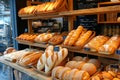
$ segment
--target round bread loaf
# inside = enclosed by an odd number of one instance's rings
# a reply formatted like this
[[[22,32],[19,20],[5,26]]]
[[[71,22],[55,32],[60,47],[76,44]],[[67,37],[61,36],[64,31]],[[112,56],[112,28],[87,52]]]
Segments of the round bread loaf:
[[[72,58],[72,61],[82,61],[83,59],[84,58],[80,56],[76,56]]]
[[[96,59],[92,59],[88,60],[88,63],[93,63],[98,69],[100,66],[100,62]]]
[[[81,69],[86,71],[91,75],[93,75],[97,70],[96,66],[94,64],[90,63],[85,63],[82,67]]]

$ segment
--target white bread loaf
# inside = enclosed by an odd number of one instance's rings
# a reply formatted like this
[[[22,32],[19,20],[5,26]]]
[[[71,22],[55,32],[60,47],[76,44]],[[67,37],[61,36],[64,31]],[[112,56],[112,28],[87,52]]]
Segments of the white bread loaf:
[[[75,74],[80,70],[76,69],[72,69],[70,72],[68,79],[69,80],[74,80],[75,76]]]

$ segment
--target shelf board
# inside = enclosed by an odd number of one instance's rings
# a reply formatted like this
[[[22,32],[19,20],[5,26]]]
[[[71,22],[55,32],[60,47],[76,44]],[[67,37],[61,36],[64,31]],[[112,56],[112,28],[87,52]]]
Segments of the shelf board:
[[[116,4],[120,4],[120,1],[112,2],[108,1],[110,2],[101,2],[97,4],[102,5],[109,5]]]
[[[58,14],[60,13],[56,12],[54,13],[47,13],[43,14],[31,15],[19,15],[19,17],[21,17],[23,19],[48,19],[53,18],[62,17],[64,17]]]
[[[110,24],[120,24],[120,22],[114,21],[105,21],[103,22],[98,22],[98,24],[105,24],[103,23]]]
[[[120,5],[115,5],[117,6],[110,6],[97,8],[84,9],[76,10],[67,11],[59,13],[59,15],[64,16],[68,16],[77,15],[75,16],[80,15],[91,15],[103,13],[107,13],[116,12],[120,12]]]
[[[69,51],[79,53],[85,54],[92,55],[100,57],[108,58],[112,59],[116,59],[119,60],[120,59],[119,55],[115,54],[109,55],[101,54],[97,52],[93,52],[82,50],[74,50],[70,49]]]
[[[47,48],[48,44],[36,43],[28,41],[18,40],[17,39],[18,43],[31,46],[39,47],[43,48]]]
[[[37,80],[52,80],[52,78],[50,77],[45,76],[37,72],[31,68],[25,68],[16,64],[17,63],[13,63],[5,60],[4,59],[3,57],[0,57],[0,62],[9,66],[17,70],[26,74],[31,77],[35,78]]]

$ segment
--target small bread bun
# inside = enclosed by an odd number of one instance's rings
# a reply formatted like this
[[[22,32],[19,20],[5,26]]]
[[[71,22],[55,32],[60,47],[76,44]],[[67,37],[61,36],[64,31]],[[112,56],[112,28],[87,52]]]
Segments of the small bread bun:
[[[96,66],[94,64],[90,63],[86,63],[82,66],[82,70],[83,70],[87,71],[90,75],[94,74],[97,70]]]
[[[84,58],[80,56],[76,56],[72,58],[72,61],[82,61],[83,59]]]
[[[71,69],[64,69],[61,73],[63,72],[64,73],[62,77],[61,76],[61,80],[68,80],[69,75],[71,71]]]
[[[112,80],[113,78],[113,76],[109,73],[105,71],[101,73],[103,74],[102,75],[104,79],[107,79]]]
[[[101,80],[99,76],[93,76],[91,80]]]
[[[52,71],[52,78],[57,78],[58,79],[60,71],[65,67],[61,66],[57,66],[59,67],[55,67]]]
[[[76,69],[72,69],[69,75],[68,80],[74,80],[75,78],[75,74],[80,70]]]
[[[75,65],[75,68],[79,69],[80,71],[82,67],[86,62],[82,61],[80,61],[76,63],[78,64]]]
[[[116,73],[112,71],[108,71],[108,73],[109,73],[114,77],[116,77],[117,74]]]
[[[78,63],[75,61],[70,61],[66,63],[65,67],[70,67],[68,68],[74,69],[75,68],[74,64],[75,65]]]
[[[113,80],[120,80],[119,78],[113,78]]]
[[[98,69],[100,66],[100,62],[96,59],[91,59],[87,62],[89,63],[93,63]]]
[[[89,80],[90,76],[89,73],[83,70],[78,71],[75,75],[74,78],[74,79],[71,80]]]
[[[63,76],[66,71],[70,71],[72,70],[68,67],[64,67],[59,73],[58,79],[59,78],[61,80],[65,79],[63,77]]]
[[[83,57],[83,61],[87,62],[89,59],[88,57]]]

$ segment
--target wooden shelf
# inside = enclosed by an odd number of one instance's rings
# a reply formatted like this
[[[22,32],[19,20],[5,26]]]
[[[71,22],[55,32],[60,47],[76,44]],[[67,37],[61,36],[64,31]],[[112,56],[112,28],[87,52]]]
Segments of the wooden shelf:
[[[95,52],[86,51],[78,48],[72,47],[67,47],[60,45],[58,45],[66,48],[71,52],[81,53],[85,54],[97,56],[109,58],[113,59],[117,59],[118,61],[119,57],[117,54],[109,55],[102,54]],[[18,41],[18,43],[27,45],[39,47],[44,48],[48,48],[46,47],[50,45],[48,44],[42,44],[29,42],[22,41]]]
[[[108,58],[112,59],[116,59],[119,60],[120,59],[119,55],[116,54],[108,55],[101,54],[97,52],[93,52],[82,50],[75,50],[69,49],[69,51],[79,53],[85,54],[92,55],[100,57]]]
[[[64,16],[78,15],[90,15],[103,13],[112,12],[120,12],[120,5],[115,5],[117,6],[110,6],[97,8],[83,9],[79,10],[75,10],[67,11],[59,13],[59,15]]]
[[[0,57],[0,62],[5,64],[15,69],[28,75],[29,76],[30,76],[37,80],[52,80],[52,78],[50,77],[48,77],[44,75],[40,74],[31,68],[25,68],[16,64],[17,63],[13,63],[5,60],[4,59],[3,57]]]
[[[67,16],[71,16],[84,15],[91,15],[103,13],[110,12],[120,12],[120,5],[115,5],[117,6],[110,6],[97,8],[83,9],[79,10],[75,10],[67,11],[56,13],[47,13],[49,14],[45,13],[47,14],[36,15],[32,15],[28,16],[30,15],[24,16],[20,16],[19,14],[19,18],[20,17],[23,19],[38,19],[51,18],[60,17]]]
[[[107,24],[120,24],[120,22],[114,21],[108,21],[104,22],[97,22],[100,24],[106,23]]]
[[[17,39],[18,43],[31,46],[39,47],[43,48],[47,48],[48,44],[44,44],[31,42],[29,41],[18,40]]]

